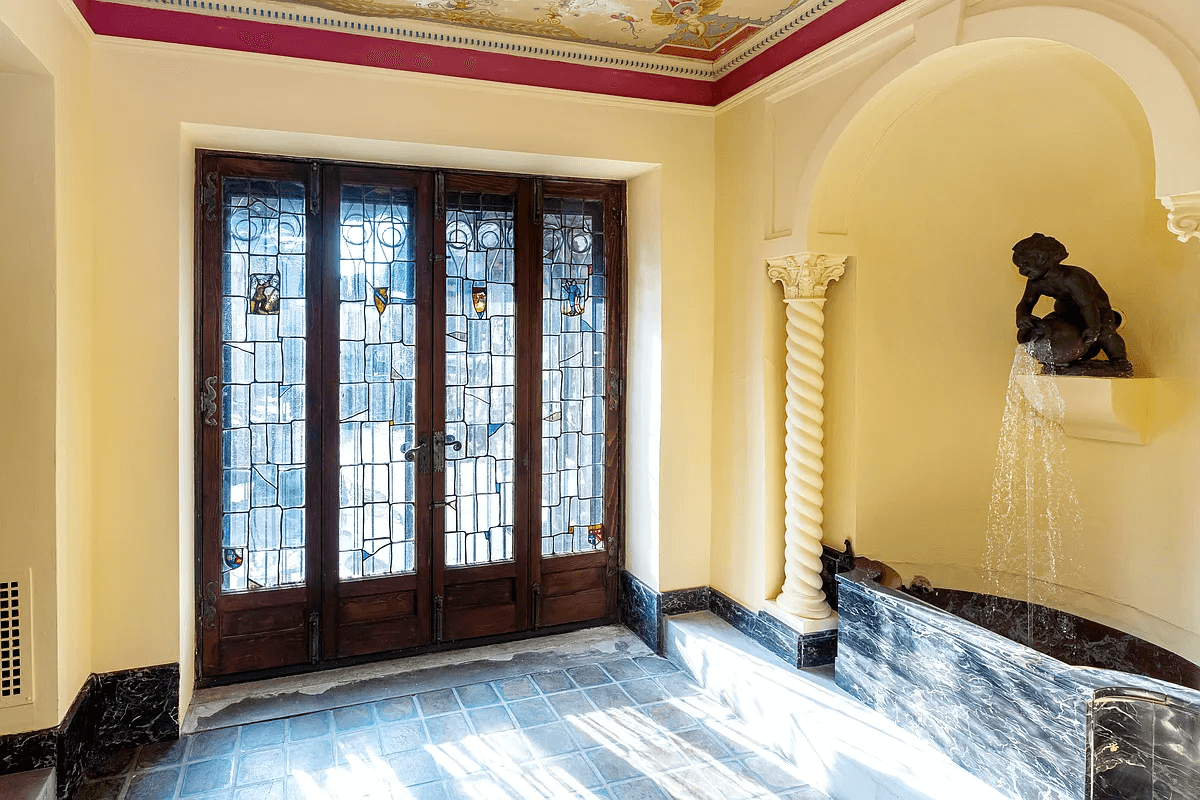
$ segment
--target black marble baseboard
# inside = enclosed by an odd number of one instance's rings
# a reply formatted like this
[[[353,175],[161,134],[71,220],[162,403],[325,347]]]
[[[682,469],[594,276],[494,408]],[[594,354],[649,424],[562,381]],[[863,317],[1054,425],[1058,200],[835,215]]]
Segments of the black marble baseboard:
[[[175,739],[179,737],[179,664],[158,666],[89,676],[60,725],[54,728],[0,737],[0,775],[50,767],[56,768],[58,798],[70,800],[88,773],[89,765],[100,762],[121,748]]]
[[[650,647],[661,654],[665,647],[665,619],[669,616],[700,611],[708,611],[719,617],[753,640],[759,643],[790,665],[803,668],[833,664],[837,651],[837,630],[803,634],[790,628],[782,621],[764,612],[753,612],[712,587],[697,587],[658,593],[627,571],[622,571],[621,621]]]

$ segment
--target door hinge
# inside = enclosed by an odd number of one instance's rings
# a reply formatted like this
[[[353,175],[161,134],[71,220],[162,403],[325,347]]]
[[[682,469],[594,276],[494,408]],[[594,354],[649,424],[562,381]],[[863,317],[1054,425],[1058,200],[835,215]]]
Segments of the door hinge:
[[[430,465],[429,443],[427,435],[421,435],[418,439],[418,446],[410,449],[405,452],[405,460],[409,462],[416,462],[418,471],[422,474],[428,474]]]
[[[201,602],[201,623],[203,628],[207,630],[212,630],[216,627],[217,611],[216,606],[218,582],[214,580],[205,585],[202,595]]]
[[[623,206],[618,206],[615,210],[615,214],[616,224],[619,226],[624,226],[625,222],[625,210]]]
[[[540,595],[541,591],[539,582],[534,582],[532,586],[533,628],[536,629],[540,627]]]
[[[321,195],[320,164],[314,161],[311,166],[312,174],[310,185],[309,209],[311,214],[319,214],[321,209]]]
[[[608,396],[608,409],[615,412],[619,407],[623,383],[620,377],[617,369],[614,367],[609,369]]]
[[[218,191],[217,184],[218,174],[215,170],[206,174],[202,188],[200,201],[203,209],[205,220],[212,222],[217,222],[217,216],[216,212]]]
[[[544,221],[544,194],[543,181],[539,179],[534,181],[534,196],[533,201],[534,205],[535,225],[541,227]]]
[[[211,376],[204,380],[204,386],[200,398],[200,412],[204,424],[210,426],[220,426],[219,416],[219,408],[216,402],[217,395],[216,384],[218,377]]]
[[[439,220],[444,220],[446,215],[446,202],[445,193],[444,174],[440,172],[435,174],[435,184],[434,188],[435,196],[435,218]]]
[[[320,652],[320,613],[314,610],[310,613],[308,618],[309,650],[310,663],[315,663],[319,660]]]
[[[433,612],[434,616],[433,623],[434,626],[433,637],[435,643],[440,643],[443,638],[443,627],[444,599],[442,595],[437,595],[433,601]]]

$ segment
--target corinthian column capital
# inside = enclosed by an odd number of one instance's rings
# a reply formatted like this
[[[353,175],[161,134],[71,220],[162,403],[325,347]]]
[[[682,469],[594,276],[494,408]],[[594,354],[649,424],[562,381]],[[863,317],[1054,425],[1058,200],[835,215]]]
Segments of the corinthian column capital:
[[[828,284],[844,275],[847,256],[826,254],[803,253],[767,260],[769,278],[783,285],[785,301],[802,300],[824,300]]]

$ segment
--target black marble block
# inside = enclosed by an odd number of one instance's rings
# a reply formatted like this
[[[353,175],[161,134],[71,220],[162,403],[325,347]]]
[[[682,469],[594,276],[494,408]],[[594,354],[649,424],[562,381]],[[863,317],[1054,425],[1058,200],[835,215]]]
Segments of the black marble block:
[[[1169,697],[1153,692],[1115,688],[1099,690],[1089,705],[1090,730],[1091,734],[1089,760],[1090,789],[1089,800],[1195,800],[1200,797],[1200,708],[1191,708]]]
[[[705,586],[664,592],[660,596],[660,613],[665,616],[676,615],[709,610],[711,589]]]
[[[56,751],[57,729],[45,729],[30,732],[0,736],[0,775],[54,767],[56,763]]]
[[[619,601],[619,617],[621,622],[641,639],[656,653],[662,653],[661,618],[659,602],[659,593],[652,589],[627,570],[621,570],[621,591]]]
[[[1170,751],[1179,753],[1193,746],[1200,729],[1200,692],[1144,677],[1105,670],[1073,667],[904,594],[880,586],[858,571],[839,576],[839,636],[836,681],[843,689],[941,750],[974,775],[1016,800],[1089,800],[1089,719],[1096,717],[1094,699],[1113,686],[1160,693],[1188,712],[1164,721],[1163,729],[1154,715],[1154,736],[1146,741],[1129,732],[1147,730],[1144,717],[1120,727],[1107,709],[1097,719],[1134,743],[1129,746],[1139,754],[1154,753],[1154,742],[1164,735],[1189,744]],[[1158,800],[1200,800],[1194,783],[1165,786],[1144,796]],[[1130,787],[1137,768],[1130,767],[1122,781],[1123,800],[1143,796]]]
[[[59,726],[45,730],[0,737],[0,775],[50,767],[56,767],[57,793],[60,800],[70,800],[88,775],[89,765],[100,763],[121,748],[175,739],[179,736],[179,687],[180,673],[178,663],[89,676]]]
[[[838,636],[837,630],[832,630],[803,634],[791,628],[784,622],[765,611],[753,612],[713,588],[711,592],[711,611],[750,638],[761,644],[784,661],[793,666],[803,668],[823,666],[833,663],[836,657]]]

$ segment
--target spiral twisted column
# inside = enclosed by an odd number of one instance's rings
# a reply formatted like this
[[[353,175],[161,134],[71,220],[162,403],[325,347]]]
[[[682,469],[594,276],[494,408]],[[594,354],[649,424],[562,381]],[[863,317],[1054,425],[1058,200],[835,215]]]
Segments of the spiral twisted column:
[[[787,317],[785,539],[785,582],[776,603],[783,610],[805,619],[820,620],[833,614],[822,590],[821,570],[823,507],[824,308],[827,285],[844,275],[846,256],[819,254],[801,254],[768,261],[768,278],[783,285]]]

